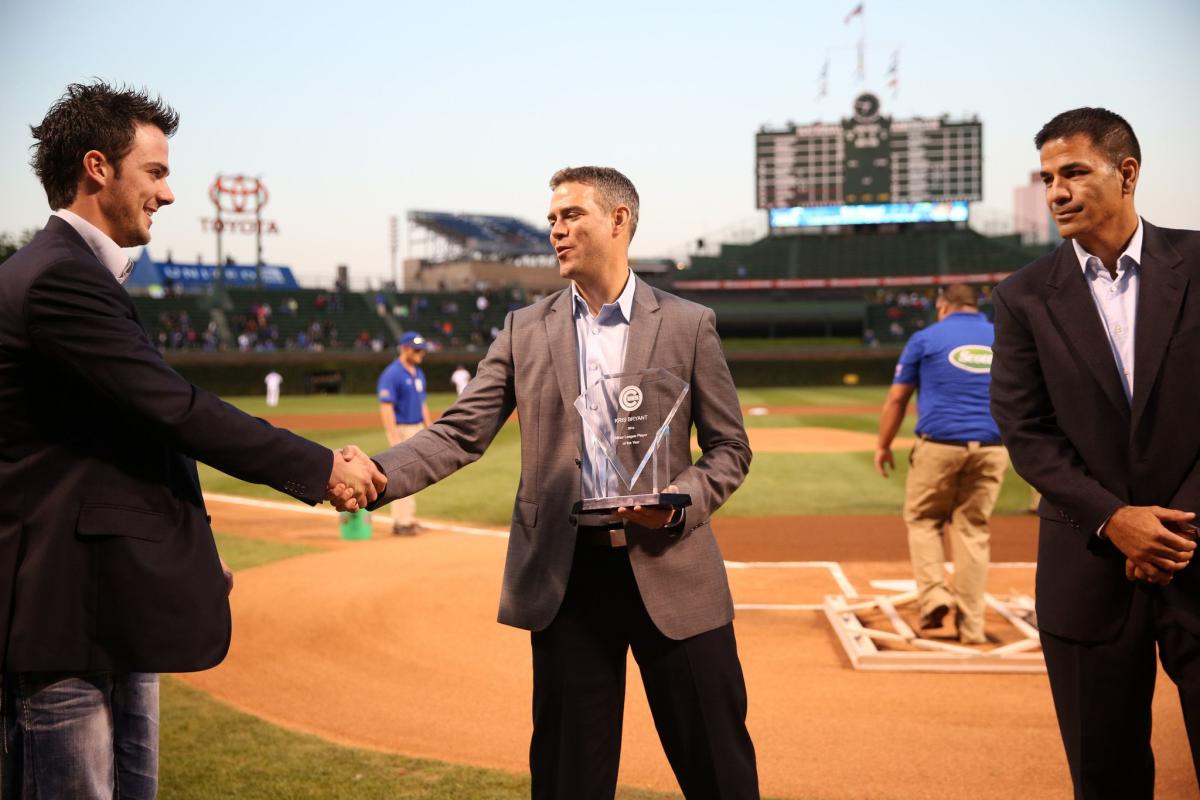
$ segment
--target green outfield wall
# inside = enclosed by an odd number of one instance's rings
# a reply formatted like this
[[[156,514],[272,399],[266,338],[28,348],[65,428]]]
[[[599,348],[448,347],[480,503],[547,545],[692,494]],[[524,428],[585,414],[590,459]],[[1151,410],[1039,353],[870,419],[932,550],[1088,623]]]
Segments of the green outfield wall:
[[[374,393],[378,375],[389,362],[391,355],[387,353],[341,352],[201,353],[184,351],[167,353],[167,361],[191,382],[216,393],[226,395],[251,395],[265,392],[264,377],[272,370],[279,372],[283,379],[282,392],[286,394],[339,393]],[[741,387],[837,385],[847,383],[882,385],[890,382],[899,352],[896,348],[857,348],[841,350],[791,350],[733,351],[727,356],[736,384]],[[450,374],[461,363],[474,373],[482,352],[470,353],[430,353],[423,366],[431,391],[451,391]]]

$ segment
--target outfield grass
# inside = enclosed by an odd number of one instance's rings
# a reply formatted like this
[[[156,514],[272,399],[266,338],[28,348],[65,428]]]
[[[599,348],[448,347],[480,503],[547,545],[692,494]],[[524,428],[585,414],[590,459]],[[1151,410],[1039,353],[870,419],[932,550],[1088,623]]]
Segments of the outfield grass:
[[[717,514],[732,516],[767,516],[864,514],[899,515],[907,469],[907,450],[896,449],[897,472],[885,480],[874,473],[872,453],[783,454],[761,452],[754,457],[749,478]],[[520,441],[516,423],[503,428],[483,458],[418,495],[418,514],[430,517],[500,525],[508,523],[519,475]],[[743,406],[859,406],[881,408],[887,387],[748,388],[739,392]],[[875,434],[878,429],[878,411],[860,414],[778,414],[746,417],[746,425],[753,428],[817,426]],[[287,414],[350,413],[372,411],[378,408],[372,395],[321,397],[286,397],[274,413]],[[358,429],[327,431],[304,431],[304,435],[333,448],[352,442],[372,454],[387,447],[379,425]],[[201,464],[200,471],[205,491],[281,498],[272,488],[244,483]],[[1029,487],[1010,469],[997,505],[997,513],[1022,513],[1029,503]],[[236,405],[259,415],[267,411],[261,398],[233,398]],[[454,398],[448,394],[431,395],[430,407],[443,408]],[[915,417],[907,417],[899,435],[911,436]]]

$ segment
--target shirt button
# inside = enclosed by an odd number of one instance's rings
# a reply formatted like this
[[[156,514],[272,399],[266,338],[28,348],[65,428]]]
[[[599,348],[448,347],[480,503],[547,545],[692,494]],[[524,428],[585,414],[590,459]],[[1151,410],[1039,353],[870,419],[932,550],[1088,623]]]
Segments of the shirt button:
[[[601,330],[597,327],[593,327],[591,331],[592,335],[599,335]]]
[[[599,365],[595,362],[591,362],[589,366],[591,370],[595,371],[599,369]]]

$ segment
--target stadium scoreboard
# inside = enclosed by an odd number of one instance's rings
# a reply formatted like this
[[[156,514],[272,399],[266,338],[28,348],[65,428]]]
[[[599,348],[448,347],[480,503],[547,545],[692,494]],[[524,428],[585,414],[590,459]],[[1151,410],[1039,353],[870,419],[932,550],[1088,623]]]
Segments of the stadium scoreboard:
[[[945,118],[896,120],[881,114],[879,98],[866,92],[855,99],[852,117],[833,124],[794,125],[782,130],[761,130],[756,137],[757,208],[772,209],[803,207],[966,202],[982,200],[982,124],[977,120],[951,121]]]

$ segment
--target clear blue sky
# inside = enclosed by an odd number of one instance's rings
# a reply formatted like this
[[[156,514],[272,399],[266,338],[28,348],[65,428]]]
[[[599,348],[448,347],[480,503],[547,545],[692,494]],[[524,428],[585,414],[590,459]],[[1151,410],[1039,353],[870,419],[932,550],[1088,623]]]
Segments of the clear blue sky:
[[[865,0],[868,80],[861,86],[852,76],[860,21],[842,22],[856,2],[695,2],[602,4],[291,2],[152,3],[9,0],[0,7],[0,230],[14,232],[43,224],[49,208],[28,164],[29,131],[68,83],[93,76],[150,87],[180,111],[183,124],[170,146],[176,204],[156,216],[150,252],[186,261],[215,251],[199,220],[211,214],[206,188],[218,172],[260,174],[273,194],[265,216],[278,221],[282,233],[265,241],[267,261],[294,265],[303,282],[330,282],[337,263],[349,263],[355,283],[388,275],[387,218],[410,209],[469,211],[544,219],[550,174],[560,166],[593,163],[617,166],[635,181],[643,201],[634,255],[681,255],[688,242],[754,218],[753,143],[758,126],[838,120],[861,88],[879,91],[886,112],[898,117],[977,114],[984,123],[985,199],[973,210],[979,220],[1009,219],[1013,191],[1038,165],[1031,137],[1055,112],[1081,105],[1105,105],[1127,117],[1141,139],[1145,164],[1137,199],[1140,213],[1160,225],[1200,228],[1200,60],[1196,44],[1200,6],[1195,0],[1075,3]],[[244,263],[253,261],[253,237],[226,236],[227,250]],[[884,89],[885,72],[893,50],[900,49],[900,96]],[[818,75],[827,57],[831,59],[829,97],[817,99]]]

